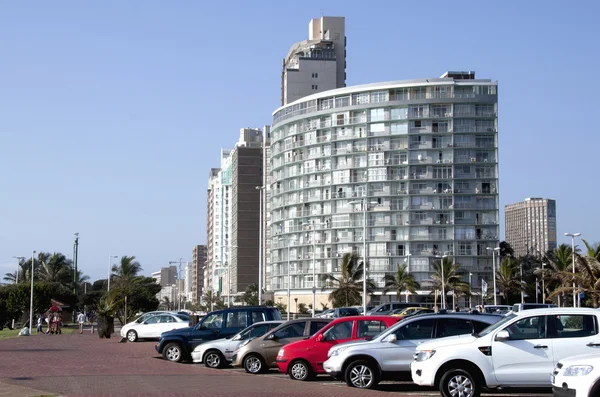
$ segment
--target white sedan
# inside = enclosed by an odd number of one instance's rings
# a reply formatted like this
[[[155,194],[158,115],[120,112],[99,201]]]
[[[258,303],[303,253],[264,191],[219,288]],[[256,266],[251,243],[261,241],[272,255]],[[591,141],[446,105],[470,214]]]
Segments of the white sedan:
[[[558,397],[595,397],[600,395],[600,353],[587,354],[569,357],[565,359],[560,360],[553,372],[551,378],[553,389],[553,396]]]
[[[283,323],[283,321],[264,321],[255,323],[241,331],[233,337],[216,340],[198,345],[191,354],[194,363],[200,363],[204,362],[205,366],[211,368],[221,368],[232,361],[232,355],[244,342],[248,342],[256,337],[262,336]]]
[[[175,314],[162,313],[151,316],[140,322],[134,321],[123,326],[120,332],[122,337],[126,337],[128,341],[133,342],[146,338],[158,339],[163,332],[181,328],[189,327],[189,318],[187,315]]]

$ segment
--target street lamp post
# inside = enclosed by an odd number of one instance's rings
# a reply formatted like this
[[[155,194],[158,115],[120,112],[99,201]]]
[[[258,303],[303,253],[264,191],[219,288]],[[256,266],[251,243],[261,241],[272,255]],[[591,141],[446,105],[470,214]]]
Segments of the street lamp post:
[[[259,191],[259,269],[258,276],[259,280],[258,285],[258,304],[261,305],[262,303],[262,294],[263,272],[263,218],[263,198],[264,186],[258,186],[254,187]]]
[[[18,284],[19,271],[20,269],[21,260],[25,259],[25,257],[21,256],[16,256],[12,258],[18,259],[17,260],[17,267],[15,279],[15,285]],[[12,321],[12,325],[11,328],[14,329],[15,327],[15,320],[13,317]]]
[[[367,235],[367,216],[368,204],[379,204],[375,201],[367,202],[366,199],[362,199],[358,201],[352,201],[348,204],[356,204],[360,203],[362,205],[363,213],[363,314],[366,315],[367,311],[367,255],[366,241]]]
[[[33,297],[34,289],[33,291],[34,281],[34,271],[35,255],[36,251],[34,250],[32,253],[31,275],[31,279],[30,300],[30,306],[29,327],[29,331],[30,335],[32,334],[33,310]]]
[[[568,236],[570,236],[572,240],[572,262],[573,282],[573,307],[576,307],[576,303],[575,276],[575,251],[574,238],[582,235],[580,234],[582,233],[566,233],[563,235]]]
[[[525,303],[524,302],[524,297],[523,280],[523,271],[522,260],[520,263],[520,280],[521,298],[521,304]]]
[[[500,248],[501,247],[490,248],[492,247],[487,247],[486,250],[490,250],[492,251],[493,261],[493,287],[494,301],[494,305],[497,305],[497,299],[496,280],[496,269],[495,254],[496,250],[499,254]]]
[[[109,264],[108,269],[107,288],[107,292],[111,291],[110,290],[110,284],[112,269],[112,259],[118,258],[118,256],[109,255]]]
[[[469,274],[469,308],[473,307],[472,306],[472,278],[473,274],[471,271]]]
[[[442,309],[446,309],[446,303],[445,284],[444,265],[443,260],[451,255],[445,254],[441,257],[440,265],[441,269],[441,278],[442,298]]]
[[[546,302],[545,295],[545,273],[544,268],[545,264],[546,263],[542,262],[542,302],[543,304]]]
[[[291,281],[290,272],[290,248],[289,239],[288,242],[288,251],[287,282],[287,321],[290,321],[291,299],[291,294],[290,285]]]

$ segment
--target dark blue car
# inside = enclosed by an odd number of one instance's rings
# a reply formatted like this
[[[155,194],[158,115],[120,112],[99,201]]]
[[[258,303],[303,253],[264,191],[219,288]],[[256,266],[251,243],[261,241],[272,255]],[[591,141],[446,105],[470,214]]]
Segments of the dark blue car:
[[[242,307],[232,307],[227,309],[210,312],[205,316],[194,326],[166,332],[161,334],[159,342],[155,346],[156,351],[169,361],[178,362],[191,357],[191,353],[197,345],[213,340],[235,335],[240,331],[254,323],[264,321],[281,320],[281,314],[276,308],[263,306],[244,306]]]

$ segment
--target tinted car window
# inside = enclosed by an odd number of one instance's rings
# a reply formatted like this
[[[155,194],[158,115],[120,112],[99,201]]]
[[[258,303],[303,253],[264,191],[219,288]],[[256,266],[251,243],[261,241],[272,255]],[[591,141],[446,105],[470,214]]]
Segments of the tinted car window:
[[[252,323],[261,322],[266,320],[264,312],[257,311],[253,311],[251,315],[251,319]]]
[[[358,320],[358,326],[357,337],[362,338],[377,335],[387,328],[387,325],[382,321],[378,321]]]
[[[342,308],[344,309],[339,309],[339,314],[341,317],[348,316],[352,316],[359,315],[359,313],[357,309],[353,308]]]
[[[191,318],[187,315],[183,314],[178,314],[175,316],[184,321],[189,321],[190,319]]]
[[[436,337],[439,338],[451,336],[469,334],[473,332],[473,327],[471,322],[469,319],[441,318],[443,319],[438,319],[437,324]]]
[[[223,323],[223,313],[215,313],[213,314],[209,314],[202,323],[202,326],[207,329],[218,329],[222,327]]]
[[[489,324],[484,322],[473,320],[472,323],[473,323],[474,331],[477,333],[479,333],[491,325]]]
[[[397,329],[395,333],[397,340],[427,339],[431,339],[434,327],[434,319],[421,319],[423,320],[414,321],[404,325]]]
[[[248,326],[247,321],[247,311],[236,311],[227,313],[227,317],[226,328],[245,328]]]
[[[382,305],[376,309],[376,312],[389,311],[390,309],[390,305],[388,304],[384,304],[386,305]]]
[[[521,319],[505,328],[509,333],[511,340],[540,339],[546,337],[546,325],[545,316],[535,316]]]
[[[352,329],[353,321],[347,321],[345,322],[339,323],[330,328],[324,332],[323,336],[325,340],[333,340],[348,339],[352,337]]]
[[[149,318],[144,322],[147,324],[155,324],[159,323],[160,317],[161,316],[154,316]]]
[[[280,339],[289,338],[299,337],[303,336],[305,327],[305,322],[291,324],[282,328],[274,334],[276,338]]]
[[[312,336],[322,328],[328,324],[330,322],[318,321],[311,321],[310,328],[310,335]]]
[[[586,315],[559,315],[555,316],[550,316],[554,319],[557,336],[557,338],[570,338],[591,336],[597,334],[596,325],[595,326],[594,316]]]

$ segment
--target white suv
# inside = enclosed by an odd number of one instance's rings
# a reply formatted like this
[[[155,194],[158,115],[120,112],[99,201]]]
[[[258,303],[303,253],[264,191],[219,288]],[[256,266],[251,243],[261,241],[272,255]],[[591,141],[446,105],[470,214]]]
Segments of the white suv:
[[[560,360],[555,369],[552,375],[553,397],[597,397],[600,393],[600,353],[581,355]]]
[[[412,379],[417,385],[438,387],[444,397],[478,397],[483,387],[490,389],[501,387],[551,387],[551,375],[556,362],[570,356],[600,351],[600,311],[595,309],[578,308],[549,308],[526,310],[507,315],[504,319],[487,328],[477,335],[469,335],[447,338],[424,343],[418,347],[411,368]]]

